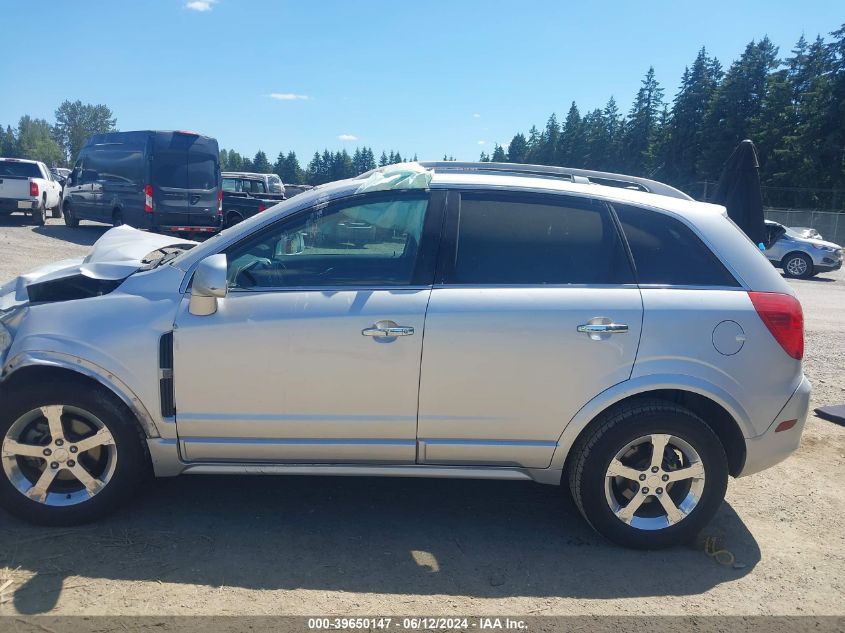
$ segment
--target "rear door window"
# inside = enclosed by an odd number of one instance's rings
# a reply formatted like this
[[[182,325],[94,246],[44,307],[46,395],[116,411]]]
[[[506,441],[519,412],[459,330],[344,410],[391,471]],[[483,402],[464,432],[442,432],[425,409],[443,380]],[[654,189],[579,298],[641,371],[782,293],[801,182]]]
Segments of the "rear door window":
[[[187,164],[187,188],[205,190],[214,189],[217,185],[217,160],[215,156],[206,153],[194,151],[190,151],[186,156]]]
[[[454,257],[446,276],[446,283],[474,285],[613,284],[634,283],[628,258],[610,212],[604,205],[587,199],[520,194],[465,193],[461,197]]]
[[[715,286],[738,287],[739,283],[695,233],[682,222],[666,214],[631,205],[613,204],[614,208],[620,221],[634,259],[638,282],[647,285]]]
[[[188,188],[188,174],[186,153],[178,151],[174,152],[165,151],[156,153],[153,163],[153,175],[154,183],[161,187],[168,188],[184,189]]]

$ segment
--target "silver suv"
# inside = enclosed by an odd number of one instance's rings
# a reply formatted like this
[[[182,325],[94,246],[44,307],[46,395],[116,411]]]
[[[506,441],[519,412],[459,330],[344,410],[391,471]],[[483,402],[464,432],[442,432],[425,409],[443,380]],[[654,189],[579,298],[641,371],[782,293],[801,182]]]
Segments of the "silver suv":
[[[0,436],[2,443],[0,505],[34,523],[54,525],[91,521],[123,502],[148,475],[241,474],[377,475],[528,480],[567,487],[585,518],[600,534],[627,547],[658,548],[690,540],[709,521],[723,501],[729,476],[746,476],[777,464],[797,448],[807,414],[810,385],[802,374],[803,320],[795,293],[718,206],[699,203],[661,183],[617,175],[549,167],[447,162],[397,165],[305,192],[198,245],[121,226],[106,233],[84,260],[61,262],[13,280],[0,289]],[[340,226],[367,226],[351,238]]]
[[[781,267],[788,277],[803,278],[809,278],[821,272],[828,272],[841,269],[843,260],[842,247],[837,244],[825,241],[820,238],[808,237],[791,228],[786,227],[774,221],[766,220],[767,241],[769,245],[765,252],[766,256],[774,266]]]

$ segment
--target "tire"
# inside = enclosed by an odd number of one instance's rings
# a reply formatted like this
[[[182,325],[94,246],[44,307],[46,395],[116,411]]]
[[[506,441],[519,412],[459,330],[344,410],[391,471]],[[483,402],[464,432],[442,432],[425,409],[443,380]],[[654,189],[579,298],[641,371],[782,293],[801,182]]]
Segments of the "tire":
[[[51,209],[51,217],[55,219],[62,217],[62,196],[60,195],[58,204]]]
[[[226,220],[226,224],[225,228],[233,226],[243,221],[243,217],[239,214],[234,212],[232,212],[227,215]]]
[[[795,252],[789,254],[782,259],[782,267],[786,276],[792,278],[800,278],[805,279],[815,275],[813,261],[809,256],[800,252]]]
[[[75,215],[72,208],[70,200],[63,203],[63,214],[65,223],[68,227],[75,228],[79,226],[79,219]]]
[[[41,203],[37,208],[33,208],[31,212],[31,220],[33,225],[39,226],[43,226],[46,222],[46,213],[45,200],[42,199]]]
[[[0,412],[0,439],[3,443],[3,453],[0,459],[0,505],[11,514],[31,523],[50,526],[65,526],[90,522],[107,514],[132,497],[136,487],[150,472],[149,460],[143,434],[130,411],[117,397],[103,388],[74,381],[44,384],[26,385],[4,394],[4,406]],[[61,420],[63,440],[58,443],[51,432],[47,414],[39,407],[46,407],[54,420]],[[53,478],[41,496],[36,485],[48,470]],[[109,438],[103,443],[88,449],[81,442],[99,442],[104,438]],[[21,456],[17,451],[41,451],[41,455]],[[82,468],[88,477],[77,478],[75,468]],[[16,446],[10,440],[21,441]],[[89,440],[96,430],[97,437]]]
[[[700,417],[681,406],[662,400],[640,400],[609,410],[581,437],[573,448],[568,468],[569,487],[576,505],[589,524],[610,541],[625,547],[640,549],[659,549],[691,542],[713,517],[723,502],[728,480],[728,464],[724,449],[718,437]],[[669,442],[655,474],[651,460],[655,439],[667,437]],[[684,468],[702,470],[700,477],[679,477],[671,473]],[[626,521],[622,518],[629,503],[635,503],[632,519]],[[675,522],[669,520],[669,512],[664,504],[683,509],[674,514]],[[632,477],[612,475],[611,464],[618,473],[625,466]],[[678,481],[665,481],[676,476]],[[691,454],[697,461],[688,459]]]
[[[122,211],[119,209],[114,209],[112,216],[112,226],[115,227],[122,226],[124,223]]]

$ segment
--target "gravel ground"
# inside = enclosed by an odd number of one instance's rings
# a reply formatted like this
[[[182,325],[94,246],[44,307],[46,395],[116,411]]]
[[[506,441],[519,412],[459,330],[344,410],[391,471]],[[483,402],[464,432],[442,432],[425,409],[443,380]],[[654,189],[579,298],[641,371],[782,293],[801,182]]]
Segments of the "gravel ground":
[[[842,492],[845,456],[845,429],[811,415],[800,450],[788,461],[759,475],[731,482],[725,504],[703,536],[717,538],[726,566],[707,554],[704,545],[659,552],[630,552],[606,544],[587,527],[560,489],[521,482],[315,478],[186,477],[156,482],[130,508],[99,524],[73,529],[33,529],[0,512],[0,614],[341,614],[514,615],[591,614],[780,614],[844,615],[845,586],[845,496]],[[845,272],[794,283],[804,306],[807,329],[805,370],[814,385],[813,407],[845,402]],[[86,226],[71,231],[55,220],[35,229],[16,216],[0,219],[0,281],[41,264],[83,254],[106,227]]]

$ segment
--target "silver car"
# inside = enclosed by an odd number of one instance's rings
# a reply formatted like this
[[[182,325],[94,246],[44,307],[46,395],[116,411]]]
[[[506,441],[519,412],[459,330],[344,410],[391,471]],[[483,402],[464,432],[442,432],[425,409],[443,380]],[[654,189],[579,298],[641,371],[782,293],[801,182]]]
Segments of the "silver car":
[[[696,202],[667,185],[625,176],[549,167],[447,162],[397,165],[307,191],[198,245],[121,226],[107,232],[83,260],[66,261],[26,274],[0,287],[0,437],[2,441],[0,504],[11,513],[35,523],[53,525],[90,521],[114,509],[151,475],[208,474],[350,475],[528,480],[567,488],[589,524],[616,544],[655,549],[691,540],[723,502],[729,477],[748,476],[780,462],[799,446],[811,388],[802,371],[803,319],[795,293],[754,245],[728,220],[722,207]],[[335,240],[342,223],[372,227],[358,240]]]
[[[776,266],[782,268],[788,277],[803,278],[809,278],[821,272],[828,272],[840,269],[843,261],[842,247],[837,244],[816,238],[807,237],[794,229],[786,227],[774,221],[766,220],[767,241],[769,245],[765,252],[766,257]]]

